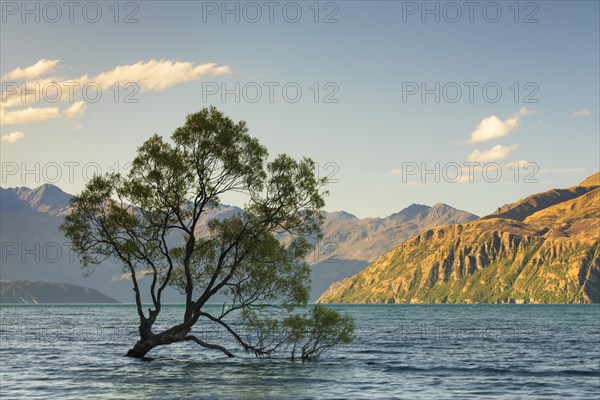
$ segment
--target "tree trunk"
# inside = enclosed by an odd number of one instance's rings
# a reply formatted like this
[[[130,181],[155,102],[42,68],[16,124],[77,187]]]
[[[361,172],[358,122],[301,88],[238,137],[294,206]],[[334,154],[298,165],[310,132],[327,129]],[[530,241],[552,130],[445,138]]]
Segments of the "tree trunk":
[[[160,343],[157,336],[153,333],[151,329],[154,319],[145,319],[145,318],[141,320],[139,327],[140,338],[136,344],[127,352],[126,357],[141,358],[145,357],[146,354]],[[152,318],[152,313],[150,310],[150,315]]]
[[[149,351],[158,346],[165,345],[185,340],[185,336],[192,330],[187,326],[181,325],[173,327],[166,331],[156,334],[151,332],[149,325],[141,324],[140,327],[140,335],[141,337],[135,345],[127,352],[126,357],[139,358],[144,358]]]
[[[125,356],[135,358],[144,358],[147,353],[159,344],[159,343],[152,339],[140,339],[134,346],[134,347],[129,350]]]

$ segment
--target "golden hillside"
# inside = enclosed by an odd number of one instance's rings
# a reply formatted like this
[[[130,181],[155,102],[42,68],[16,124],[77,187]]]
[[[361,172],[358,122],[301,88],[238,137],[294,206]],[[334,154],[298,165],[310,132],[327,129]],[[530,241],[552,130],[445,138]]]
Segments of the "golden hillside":
[[[380,258],[359,274],[331,286],[318,301],[324,303],[503,303],[509,302],[530,303],[581,303],[600,302],[600,187],[594,185],[591,177],[576,187],[545,192],[521,200],[492,215],[470,223],[432,229],[411,239]]]

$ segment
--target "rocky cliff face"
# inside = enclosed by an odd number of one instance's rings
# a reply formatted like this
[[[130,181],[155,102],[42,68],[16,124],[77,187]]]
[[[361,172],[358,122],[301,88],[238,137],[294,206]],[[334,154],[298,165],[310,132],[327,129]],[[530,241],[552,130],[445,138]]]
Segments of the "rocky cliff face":
[[[363,271],[351,278],[331,286],[320,298],[319,302],[348,303],[508,303],[600,303],[600,187],[592,184],[551,192],[567,194],[559,201],[546,202],[548,192],[529,197],[485,218],[466,224],[435,228],[416,236],[380,258]]]

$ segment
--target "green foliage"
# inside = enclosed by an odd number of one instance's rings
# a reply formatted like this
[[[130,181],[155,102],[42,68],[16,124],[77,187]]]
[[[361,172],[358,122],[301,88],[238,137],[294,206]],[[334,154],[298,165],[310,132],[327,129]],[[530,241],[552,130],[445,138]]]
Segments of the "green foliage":
[[[284,154],[267,161],[268,151],[250,135],[244,121],[236,123],[211,106],[187,117],[184,126],[176,129],[168,142],[156,134],[139,147],[128,176],[113,174],[94,177],[82,192],[72,200],[72,210],[61,227],[86,267],[94,267],[110,256],[119,259],[131,277],[140,321],[141,344],[131,353],[137,356],[153,343],[163,344],[183,340],[191,340],[211,348],[221,348],[189,335],[192,327],[199,319],[206,319],[227,329],[242,347],[259,355],[271,353],[289,339],[285,322],[296,306],[305,306],[308,300],[309,270],[304,260],[314,245],[314,239],[320,237],[326,180],[315,177],[315,163],[307,157],[297,161]],[[319,309],[310,321],[322,345],[314,346],[315,337],[307,349],[308,358],[313,358],[336,342],[347,342],[350,322],[333,311],[324,312]],[[160,312],[162,291],[169,285],[178,289],[185,297],[183,323],[161,333],[153,333],[151,328]],[[220,196],[230,191],[243,195],[248,199],[244,212],[222,220],[214,219],[207,224],[200,223],[202,216],[219,204]],[[144,313],[138,281],[143,276],[151,276],[150,293],[154,308]],[[235,310],[241,310],[241,321],[253,334],[254,342],[241,337],[227,319]],[[203,307],[215,295],[224,295],[229,298],[220,315],[208,314]],[[280,329],[279,341],[265,342],[264,331]],[[267,304],[284,311],[266,315]],[[324,335],[324,326],[334,332],[333,336]]]
[[[352,343],[355,326],[353,319],[347,315],[343,315],[332,309],[320,305],[316,305],[310,309],[309,315],[304,317],[300,316],[294,316],[289,318],[285,323],[291,332],[290,336],[290,340],[292,344],[291,358],[295,360],[297,350],[302,360],[317,360],[323,352],[340,343]]]

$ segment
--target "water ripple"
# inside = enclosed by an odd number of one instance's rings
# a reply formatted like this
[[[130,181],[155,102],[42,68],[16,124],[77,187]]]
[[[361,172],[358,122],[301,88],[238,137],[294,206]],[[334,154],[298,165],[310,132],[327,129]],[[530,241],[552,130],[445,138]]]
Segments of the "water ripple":
[[[45,399],[50,398],[73,399],[282,399],[426,399],[533,398],[578,399],[597,398],[600,388],[600,306],[526,306],[520,305],[472,306],[379,305],[338,307],[356,318],[357,327],[355,343],[328,352],[322,361],[315,363],[292,362],[283,358],[254,358],[239,352],[240,357],[230,359],[188,343],[156,349],[150,354],[154,361],[147,362],[121,357],[136,339],[135,309],[124,306],[107,307],[79,306],[50,308],[45,306],[18,307],[4,306],[0,309],[0,395],[2,399]],[[165,325],[180,319],[181,307],[167,307]]]

